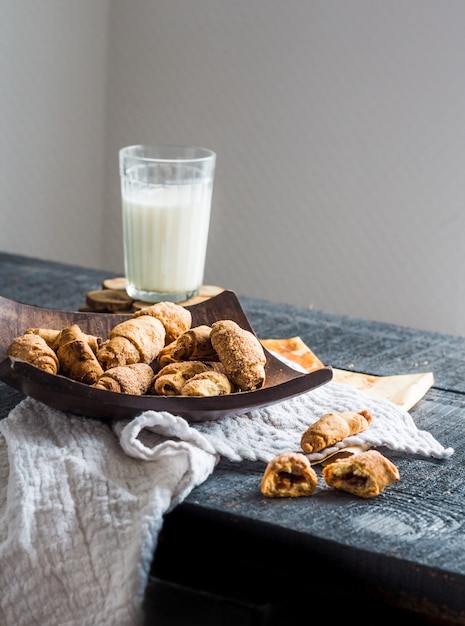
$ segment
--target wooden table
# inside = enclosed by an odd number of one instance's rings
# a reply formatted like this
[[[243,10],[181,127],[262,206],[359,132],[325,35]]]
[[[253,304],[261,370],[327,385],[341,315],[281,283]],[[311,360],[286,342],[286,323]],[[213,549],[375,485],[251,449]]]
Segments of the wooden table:
[[[284,338],[299,335],[325,363],[334,367],[378,375],[389,375],[433,371],[436,383],[411,412],[417,426],[432,433],[445,447],[453,447],[456,453],[445,462],[385,451],[398,467],[402,479],[378,497],[367,501],[339,492],[325,491],[324,497],[269,500],[260,495],[259,486],[264,464],[221,462],[211,477],[166,517],[154,561],[146,598],[147,623],[178,624],[226,625],[283,624],[292,619],[314,620],[321,608],[328,624],[350,618],[364,624],[384,623],[383,619],[407,618],[409,624],[465,624],[465,338],[423,331],[254,299],[237,294],[259,338]],[[0,295],[21,302],[58,309],[77,310],[83,304],[87,290],[98,289],[109,273],[0,253]],[[0,415],[2,419],[22,398],[22,394],[0,382]],[[189,615],[183,622],[180,613]]]

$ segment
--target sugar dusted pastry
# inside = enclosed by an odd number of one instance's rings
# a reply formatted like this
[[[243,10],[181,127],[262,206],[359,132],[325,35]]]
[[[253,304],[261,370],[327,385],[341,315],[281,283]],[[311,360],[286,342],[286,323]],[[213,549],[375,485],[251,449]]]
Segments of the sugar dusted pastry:
[[[301,447],[304,452],[308,454],[319,451],[336,443],[341,441],[345,438],[363,431],[368,427],[372,420],[371,414],[366,410],[362,410],[358,412],[353,411],[345,412],[331,412],[324,415],[318,420],[307,428],[301,438]]]
[[[113,367],[140,362],[148,364],[156,358],[165,344],[165,330],[161,321],[154,317],[148,315],[138,318],[131,318],[118,324],[111,329],[108,341],[104,343],[98,352],[97,357],[102,366],[106,370]]]
[[[350,457],[338,459],[322,468],[323,476],[328,486],[344,491],[363,498],[370,498],[379,495],[386,487],[399,480],[400,476],[396,466],[379,452],[375,450],[369,450]]]
[[[136,395],[143,395],[149,390],[154,376],[154,373],[150,365],[142,363],[135,363],[127,365],[114,367],[107,370],[102,374],[97,382],[93,386],[97,388],[122,393]]]
[[[155,376],[151,387],[150,392],[156,395],[170,396],[177,395],[181,395],[182,390],[187,381],[197,374],[209,370],[209,366],[200,361],[183,361],[169,364],[160,370]]]
[[[230,394],[232,390],[231,384],[227,376],[219,371],[209,370],[197,374],[188,380],[181,389],[181,395],[186,396],[216,396]]]
[[[200,325],[186,331],[162,349],[158,356],[158,364],[162,367],[170,363],[187,360],[218,361],[218,356],[211,343],[210,332],[211,334],[211,327],[206,325]]]
[[[212,344],[222,364],[229,379],[240,389],[244,391],[257,389],[263,386],[265,379],[265,370],[266,358],[264,350],[257,337],[251,332],[241,328],[237,323],[231,320],[220,320],[212,324],[211,339]]]
[[[60,365],[60,373],[76,381],[91,385],[96,382],[103,372],[103,369],[96,357],[89,344],[85,335],[76,323],[63,329],[58,336],[54,343],[55,349]]]
[[[189,310],[181,305],[170,302],[160,302],[139,310],[134,313],[132,317],[137,318],[145,316],[151,316],[159,320],[163,324],[166,333],[165,340],[165,345],[169,344],[186,331],[191,328],[192,322],[192,316]]]
[[[51,374],[57,374],[59,370],[59,361],[57,355],[42,337],[36,334],[29,333],[15,338],[8,347],[7,352],[8,356],[27,362],[40,369]]]
[[[304,454],[297,452],[291,452],[278,455],[269,462],[265,470],[261,481],[260,488],[262,494],[269,497],[298,497],[311,495],[316,489],[318,480],[316,472],[311,465],[309,460]]]
[[[105,370],[115,367],[140,362],[140,352],[133,342],[127,338],[118,336],[116,336],[109,340],[104,341],[101,347],[97,353],[97,357],[103,368]]]
[[[211,342],[211,327],[207,325],[200,325],[190,329],[178,337],[172,351],[172,355],[175,360],[207,360],[211,361],[218,360],[218,356]]]

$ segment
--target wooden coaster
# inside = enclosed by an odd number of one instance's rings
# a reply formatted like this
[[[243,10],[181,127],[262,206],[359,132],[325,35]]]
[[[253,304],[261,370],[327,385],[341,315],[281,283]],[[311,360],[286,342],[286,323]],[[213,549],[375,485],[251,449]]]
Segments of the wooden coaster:
[[[133,304],[133,299],[127,294],[125,290],[109,289],[103,289],[86,292],[86,306],[88,310],[99,312],[122,312],[130,310]]]
[[[80,311],[95,312],[120,313],[131,313],[151,305],[151,303],[135,300],[128,295],[125,288],[126,282],[125,277],[118,277],[106,279],[102,282],[102,289],[87,292],[85,305],[79,309]],[[210,285],[203,285],[200,290],[198,295],[188,300],[177,303],[184,306],[196,304],[215,296],[224,291],[224,288]]]

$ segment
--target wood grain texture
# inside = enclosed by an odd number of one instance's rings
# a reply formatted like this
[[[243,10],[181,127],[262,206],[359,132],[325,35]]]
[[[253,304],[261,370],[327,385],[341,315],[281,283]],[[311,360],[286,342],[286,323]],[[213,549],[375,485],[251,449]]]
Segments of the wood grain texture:
[[[465,338],[383,324],[239,296],[250,323],[259,337],[301,337],[327,365],[380,376],[433,371],[435,384],[410,413],[418,427],[429,431],[446,447],[452,446],[456,453],[445,462],[382,450],[397,466],[402,479],[376,498],[367,502],[325,487],[322,482],[312,498],[267,500],[258,491],[264,464],[247,462],[238,464],[221,461],[212,476],[195,490],[165,518],[160,549],[168,553],[171,564],[180,563],[178,557],[198,564],[198,553],[216,577],[211,585],[233,585],[227,571],[233,561],[257,573],[255,598],[284,606],[295,598],[296,580],[281,573],[308,568],[308,576],[318,573],[318,588],[322,593],[330,588],[332,597],[343,599],[352,594],[354,610],[363,611],[363,602],[373,598],[387,606],[412,610],[428,624],[465,624],[465,362]],[[68,310],[77,310],[86,292],[99,286],[106,276],[103,272],[0,254],[0,295],[30,304]],[[5,418],[23,395],[0,382],[0,415]],[[184,572],[165,564],[161,569],[171,577],[191,574],[189,583],[196,585],[194,574],[187,566]],[[279,579],[280,594],[277,599],[274,584],[268,591],[259,579],[272,580],[275,572]],[[357,623],[375,624],[372,614]],[[155,553],[153,573],[161,568]]]
[[[243,413],[276,403],[286,398],[294,397],[328,382],[333,375],[330,367],[303,374],[288,366],[269,352],[265,353],[265,380],[262,386],[256,390],[199,398],[194,403],[190,397],[178,395],[172,396],[144,394],[140,395],[114,393],[102,390],[61,375],[51,375],[28,363],[7,358],[8,347],[13,339],[23,334],[28,328],[37,327],[60,330],[74,324],[78,325],[84,332],[103,339],[108,338],[111,330],[115,325],[131,318],[131,314],[74,312],[32,306],[0,296],[0,379],[30,396],[54,408],[89,417],[107,419],[134,417],[146,410],[166,411],[177,414],[191,421],[203,421]],[[254,333],[235,293],[224,289],[217,296],[189,306],[193,327],[204,324],[210,326],[214,321],[223,319],[234,320],[240,327]]]

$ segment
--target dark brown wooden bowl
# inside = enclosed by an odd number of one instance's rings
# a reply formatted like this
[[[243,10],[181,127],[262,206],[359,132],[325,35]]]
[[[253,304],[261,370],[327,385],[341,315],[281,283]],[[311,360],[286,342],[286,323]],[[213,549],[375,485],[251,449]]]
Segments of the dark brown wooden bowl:
[[[155,396],[151,395],[138,396],[101,390],[59,375],[49,374],[25,362],[7,356],[7,349],[12,340],[31,327],[61,329],[75,323],[86,333],[106,338],[113,327],[132,315],[65,311],[42,308],[16,302],[0,296],[0,380],[53,408],[92,418],[131,418],[147,410],[166,411],[183,417],[190,421],[200,421],[215,420],[227,415],[241,414],[289,399],[318,387],[332,379],[332,369],[328,367],[305,374],[289,367],[266,349],[266,383],[261,389],[212,397]],[[192,314],[192,325],[211,324],[216,320],[231,319],[244,329],[254,332],[234,292],[227,290],[208,300],[188,307]]]

